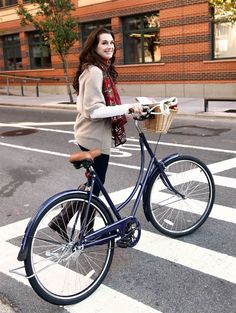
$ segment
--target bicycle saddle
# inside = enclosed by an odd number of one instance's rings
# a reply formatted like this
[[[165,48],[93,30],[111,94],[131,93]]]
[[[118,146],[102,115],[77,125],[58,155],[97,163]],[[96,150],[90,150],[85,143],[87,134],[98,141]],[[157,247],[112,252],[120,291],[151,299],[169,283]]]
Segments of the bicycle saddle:
[[[89,166],[90,165],[93,163],[95,158],[101,155],[101,150],[99,149],[95,149],[87,151],[82,151],[74,153],[70,155],[69,160],[76,168],[78,168],[82,166],[85,166],[85,164]]]

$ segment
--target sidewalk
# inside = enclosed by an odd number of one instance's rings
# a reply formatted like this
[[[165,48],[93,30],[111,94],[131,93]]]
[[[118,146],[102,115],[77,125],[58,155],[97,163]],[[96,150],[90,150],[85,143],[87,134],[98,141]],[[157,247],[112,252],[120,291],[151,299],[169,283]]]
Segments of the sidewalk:
[[[216,117],[227,118],[236,118],[236,102],[218,102],[214,101],[209,103],[209,112],[204,112],[204,100],[200,98],[178,98],[179,106],[178,115],[184,116],[207,117],[207,118],[211,117],[218,118]],[[61,109],[76,110],[76,104],[69,104],[69,97],[66,95],[42,95],[38,97],[34,96],[15,96],[1,95],[0,93],[0,105],[14,106],[18,107],[29,107],[34,108],[39,107]],[[128,103],[135,102],[135,97],[127,96],[121,97],[123,103]],[[228,110],[232,111],[229,113],[225,112]],[[159,99],[163,99],[164,98],[156,97]]]

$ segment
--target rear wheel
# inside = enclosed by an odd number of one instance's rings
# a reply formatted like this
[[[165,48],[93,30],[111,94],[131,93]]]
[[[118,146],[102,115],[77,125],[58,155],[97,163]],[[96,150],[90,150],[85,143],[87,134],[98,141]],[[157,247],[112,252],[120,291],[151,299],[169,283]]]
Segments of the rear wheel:
[[[212,175],[206,165],[201,161],[193,157],[183,155],[170,160],[165,165],[165,171],[172,185],[178,192],[185,197],[182,197],[167,188],[163,183],[158,173],[152,177],[147,193],[147,212],[151,222],[156,229],[165,234],[172,237],[177,237],[190,234],[198,228],[205,222],[211,211],[214,202],[215,194],[215,187]]]
[[[114,240],[110,240],[107,244],[95,245],[85,249],[83,245],[75,245],[80,235],[81,225],[82,221],[81,216],[87,206],[87,195],[83,193],[79,193],[73,194],[65,195],[49,204],[37,219],[29,234],[30,240],[25,266],[26,271],[30,284],[38,295],[48,302],[59,305],[67,305],[76,303],[86,298],[101,284],[108,272],[112,261],[114,250]],[[91,224],[94,231],[112,223],[112,218],[105,208],[95,199],[93,199],[89,209],[90,213],[90,219],[84,227],[85,231],[92,232]],[[73,211],[69,219],[63,214],[61,227],[63,231],[54,231],[49,225],[54,218],[66,207]],[[74,230],[72,235],[72,228]]]

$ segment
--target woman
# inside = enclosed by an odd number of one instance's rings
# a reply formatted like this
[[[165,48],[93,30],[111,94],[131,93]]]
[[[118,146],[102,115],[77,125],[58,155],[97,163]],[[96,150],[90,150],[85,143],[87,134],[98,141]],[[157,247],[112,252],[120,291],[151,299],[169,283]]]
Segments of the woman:
[[[85,151],[97,148],[101,150],[102,154],[94,159],[93,167],[104,185],[109,159],[110,151],[112,144],[112,137],[116,146],[125,143],[126,139],[124,126],[127,121],[125,115],[131,112],[138,113],[142,113],[142,107],[139,103],[127,104],[121,104],[120,98],[115,85],[117,80],[117,73],[114,66],[116,48],[115,50],[114,34],[110,30],[103,28],[97,28],[89,35],[81,52],[79,66],[74,79],[73,86],[77,94],[77,107],[78,113],[74,127],[75,133],[75,138],[82,151]],[[59,233],[62,238],[68,241],[66,227],[74,213],[71,208],[66,207],[62,210],[60,214],[53,219],[49,224],[51,228]],[[91,222],[87,230],[92,232],[93,224],[93,213],[89,212],[89,219]],[[100,191],[97,185],[94,185],[94,193],[97,197]]]
[[[103,28],[96,28],[89,36],[80,55],[80,63],[74,81],[73,86],[77,93],[77,105],[78,115],[74,126],[76,140],[82,150],[90,150],[98,147],[102,151],[102,155],[96,158],[93,166],[103,184],[104,183],[108,165],[111,146],[113,137],[115,147],[126,142],[124,126],[127,121],[125,115],[131,111],[135,113],[142,113],[142,108],[139,103],[129,104],[121,104],[120,98],[115,85],[117,80],[118,75],[114,66],[115,56],[116,48],[115,50],[114,34],[110,30]],[[94,194],[98,196],[100,190],[95,186]]]

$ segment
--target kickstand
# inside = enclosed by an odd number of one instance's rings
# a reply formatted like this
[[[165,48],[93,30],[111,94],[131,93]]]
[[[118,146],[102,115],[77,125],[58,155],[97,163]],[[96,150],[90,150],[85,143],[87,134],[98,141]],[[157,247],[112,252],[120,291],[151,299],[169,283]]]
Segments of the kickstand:
[[[24,268],[24,266],[20,266],[22,267],[19,267],[9,270],[10,273],[16,274],[22,277],[29,278],[33,276],[28,276],[24,273],[20,273],[22,272],[18,271]]]

